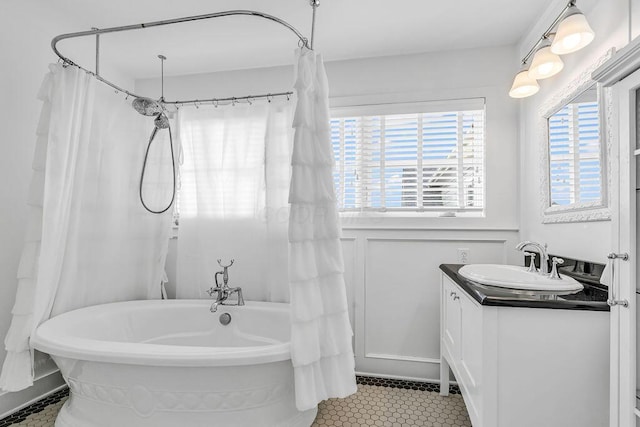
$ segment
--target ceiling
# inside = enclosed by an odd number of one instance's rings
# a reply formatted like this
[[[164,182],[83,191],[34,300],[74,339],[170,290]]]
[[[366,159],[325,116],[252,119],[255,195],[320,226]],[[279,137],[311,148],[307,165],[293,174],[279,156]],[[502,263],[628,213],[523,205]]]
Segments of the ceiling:
[[[356,58],[516,44],[553,0],[322,0],[317,12],[315,48],[329,61]],[[227,17],[218,19],[103,35],[101,42],[101,58],[134,78],[156,77],[159,73],[157,54],[167,55],[166,75],[174,75],[291,64],[297,40],[294,34],[273,22],[252,17]],[[39,0],[43,7],[54,8],[77,24],[76,28],[64,29],[69,32],[86,30],[92,27],[104,28],[234,9],[252,9],[274,15],[288,22],[306,35],[310,35],[312,10],[307,0],[183,0],[179,1],[143,0]],[[59,46],[62,52],[72,59],[80,51],[92,49],[92,39],[62,41]]]

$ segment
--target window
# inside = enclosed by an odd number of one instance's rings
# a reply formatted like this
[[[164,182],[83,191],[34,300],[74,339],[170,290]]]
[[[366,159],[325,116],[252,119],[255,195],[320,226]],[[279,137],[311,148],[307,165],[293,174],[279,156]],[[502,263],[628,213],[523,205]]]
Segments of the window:
[[[412,104],[392,104],[332,109],[331,135],[336,164],[334,180],[340,211],[425,211],[444,212],[483,211],[485,201],[484,192],[484,154],[485,150],[484,133],[485,126],[484,99]]]
[[[579,203],[597,202],[601,200],[601,156],[598,101],[592,100],[578,99],[565,106],[549,118],[550,197],[551,205],[567,205]]]

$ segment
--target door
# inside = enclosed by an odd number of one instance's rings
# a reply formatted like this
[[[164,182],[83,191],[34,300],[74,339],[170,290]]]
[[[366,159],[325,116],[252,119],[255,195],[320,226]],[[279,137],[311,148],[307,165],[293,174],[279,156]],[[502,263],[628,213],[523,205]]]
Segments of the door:
[[[636,407],[636,287],[636,264],[637,260],[636,239],[636,157],[639,153],[636,140],[639,115],[637,91],[640,87],[640,69],[619,82],[612,88],[613,92],[614,111],[617,111],[617,135],[611,147],[610,160],[612,181],[611,190],[613,254],[618,254],[608,261],[614,272],[610,293],[611,317],[611,342],[610,363],[611,367],[610,398],[610,426],[615,427],[635,427],[640,413]],[[624,259],[624,254],[628,254],[628,258]]]

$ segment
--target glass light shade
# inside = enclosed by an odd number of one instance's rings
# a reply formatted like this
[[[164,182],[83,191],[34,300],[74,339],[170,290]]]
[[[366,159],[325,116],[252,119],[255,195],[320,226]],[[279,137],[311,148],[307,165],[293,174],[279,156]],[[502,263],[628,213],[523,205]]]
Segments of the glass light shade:
[[[586,46],[593,41],[595,34],[588,23],[586,18],[576,7],[574,13],[564,19],[559,25],[551,47],[551,52],[560,55],[571,53],[579,50]]]
[[[533,95],[538,92],[540,87],[537,81],[529,76],[528,70],[523,70],[518,73],[515,77],[513,84],[509,92],[509,96],[513,98],[524,98]]]
[[[529,76],[533,79],[539,80],[551,77],[561,71],[565,65],[559,56],[551,52],[550,46],[548,45],[540,48],[534,55],[529,71]]]

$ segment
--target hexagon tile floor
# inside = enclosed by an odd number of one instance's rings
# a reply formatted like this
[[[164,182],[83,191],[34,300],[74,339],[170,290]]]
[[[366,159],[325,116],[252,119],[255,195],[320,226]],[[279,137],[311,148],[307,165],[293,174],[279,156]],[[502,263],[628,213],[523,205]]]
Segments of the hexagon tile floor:
[[[456,387],[452,387],[449,397],[442,397],[438,394],[439,386],[436,384],[382,379],[358,376],[358,393],[343,399],[332,399],[322,402],[319,406],[318,415],[312,427],[330,426],[341,427],[371,426],[392,427],[414,426],[437,427],[467,427],[471,426],[463,400]],[[0,427],[53,427],[56,415],[67,397],[68,390],[64,389],[0,421]]]

